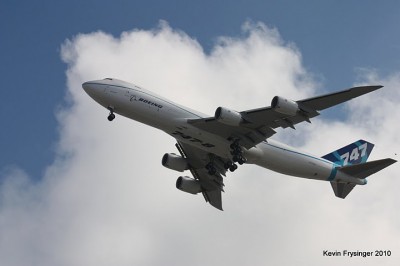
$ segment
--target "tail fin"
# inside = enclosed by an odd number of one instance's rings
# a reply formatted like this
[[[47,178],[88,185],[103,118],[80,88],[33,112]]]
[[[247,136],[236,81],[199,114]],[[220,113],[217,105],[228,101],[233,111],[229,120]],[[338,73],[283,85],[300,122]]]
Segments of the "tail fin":
[[[341,166],[352,165],[358,164],[366,162],[374,146],[375,145],[364,140],[359,140],[342,148],[326,155],[321,157],[328,160],[336,164]]]
[[[389,158],[375,161],[367,162],[367,160],[374,146],[375,145],[364,140],[359,140],[355,142],[322,157],[338,165],[337,170],[355,178],[363,179],[387,167],[396,162],[397,161]],[[332,187],[336,196],[344,199],[352,190],[355,186],[355,184],[349,183],[339,183],[331,180]]]
[[[369,176],[389,166],[397,161],[388,157],[387,159],[383,159],[354,165],[348,165],[343,167],[339,167],[338,170],[351,176],[357,178],[364,179]],[[344,199],[352,190],[355,186],[355,184],[349,184],[343,183],[331,182],[332,187],[336,196]]]

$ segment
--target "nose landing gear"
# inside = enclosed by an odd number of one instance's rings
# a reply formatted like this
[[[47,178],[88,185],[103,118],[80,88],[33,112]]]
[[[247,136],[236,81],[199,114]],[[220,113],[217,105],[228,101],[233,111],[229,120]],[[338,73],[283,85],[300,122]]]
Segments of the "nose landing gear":
[[[115,119],[114,108],[110,106],[107,108],[110,112],[107,118],[109,121],[113,121]]]

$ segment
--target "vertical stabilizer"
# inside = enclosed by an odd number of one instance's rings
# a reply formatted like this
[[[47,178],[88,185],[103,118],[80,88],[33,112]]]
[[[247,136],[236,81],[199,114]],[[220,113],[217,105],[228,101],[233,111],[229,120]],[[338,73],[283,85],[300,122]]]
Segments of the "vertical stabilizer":
[[[359,140],[355,142],[335,151],[328,154],[322,157],[323,158],[328,160],[336,164],[341,166],[358,164],[366,162],[374,146],[374,144],[368,142],[363,140]]]

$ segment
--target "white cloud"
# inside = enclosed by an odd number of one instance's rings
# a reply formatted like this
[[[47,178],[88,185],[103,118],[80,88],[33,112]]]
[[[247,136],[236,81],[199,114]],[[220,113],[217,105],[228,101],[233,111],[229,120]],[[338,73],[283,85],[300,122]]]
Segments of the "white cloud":
[[[0,265],[209,265],[322,264],[335,265],[340,263],[376,265],[377,259],[342,258],[336,259],[322,257],[323,249],[348,249],[353,250],[392,249],[392,257],[378,260],[380,264],[393,265],[398,261],[399,217],[395,212],[399,202],[396,192],[400,181],[396,180],[397,164],[370,179],[370,184],[364,187],[357,187],[345,201],[335,198],[328,183],[287,177],[255,166],[245,166],[225,179],[226,192],[223,196],[225,212],[220,212],[204,203],[202,196],[193,196],[176,190],[174,186],[178,173],[162,168],[160,161],[163,153],[174,151],[174,140],[161,132],[120,116],[110,124],[106,119],[107,111],[87,96],[81,88],[81,83],[87,80],[114,77],[133,82],[184,105],[211,114],[220,105],[239,110],[269,105],[271,98],[278,94],[295,100],[318,93],[317,86],[302,64],[301,55],[294,45],[284,42],[277,31],[262,24],[244,24],[241,38],[221,37],[210,53],[206,54],[196,40],[162,22],[158,28],[151,30],[135,30],[123,33],[117,38],[101,32],[79,35],[63,44],[62,56],[67,65],[67,97],[70,105],[58,113],[60,138],[55,162],[48,167],[42,180],[34,184],[22,170],[12,169],[3,172],[4,181],[0,188]],[[386,89],[361,98],[347,105],[349,116],[343,121],[314,120],[312,125],[300,126],[296,132],[287,130],[279,136],[293,144],[299,138],[304,149],[322,155],[362,137],[375,143],[374,159],[393,156],[400,142],[397,135],[399,111],[394,107],[400,96],[396,89],[400,82],[399,75],[382,79],[368,71],[360,80],[367,82],[388,84]]]

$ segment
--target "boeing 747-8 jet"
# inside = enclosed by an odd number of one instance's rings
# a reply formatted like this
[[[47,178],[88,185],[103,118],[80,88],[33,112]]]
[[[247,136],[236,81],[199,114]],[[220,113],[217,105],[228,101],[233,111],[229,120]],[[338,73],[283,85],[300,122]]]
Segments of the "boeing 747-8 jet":
[[[356,185],[364,185],[368,182],[365,178],[397,162],[390,158],[367,162],[368,157],[374,145],[364,140],[359,140],[345,147],[321,157],[305,153],[289,146],[270,139],[276,132],[275,128],[295,128],[296,124],[306,121],[310,123],[310,119],[319,115],[320,111],[381,88],[383,86],[362,86],[311,98],[295,101],[276,96],[272,99],[271,106],[239,112],[223,107],[217,107],[214,116],[208,116],[175,103],[141,87],[114,78],[107,78],[103,80],[88,81],[82,85],[87,94],[100,104],[109,110],[108,120],[112,121],[117,114],[130,118],[159,129],[176,139],[176,147],[180,154],[166,153],[162,158],[162,165],[170,169],[181,172],[189,170],[193,176],[179,176],[176,182],[176,187],[185,192],[193,194],[202,193],[206,201],[216,208],[222,210],[221,193],[224,189],[223,177],[228,170],[232,172],[244,163],[257,165],[284,174],[304,178],[322,180],[330,182],[336,196],[344,199]]]

